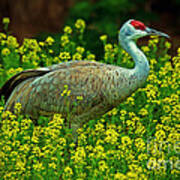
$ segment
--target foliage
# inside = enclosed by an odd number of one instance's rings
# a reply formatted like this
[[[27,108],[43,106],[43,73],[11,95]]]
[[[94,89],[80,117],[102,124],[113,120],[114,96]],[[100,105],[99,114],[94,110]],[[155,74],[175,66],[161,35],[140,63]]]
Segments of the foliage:
[[[80,0],[76,0],[70,11],[68,22],[72,22],[75,19],[81,17],[85,19],[92,27],[91,28],[96,30],[107,34],[111,37],[115,37],[117,34],[117,29],[120,28],[116,26],[121,22],[118,21],[124,22],[132,17],[136,16],[136,18],[145,20],[149,20],[154,18],[158,16],[155,13],[151,12],[147,12],[145,8],[144,9],[146,1],[142,0],[137,0],[133,2],[129,0],[120,0],[122,1],[116,0],[98,0],[93,3],[91,0],[84,1],[84,0],[78,1]]]
[[[92,52],[96,54],[98,58],[102,58],[102,51],[101,44],[98,40],[97,38],[103,33],[108,34],[112,43],[117,41],[117,33],[121,24],[131,18],[134,18],[139,20],[143,20],[143,22],[148,22],[146,21],[154,20],[158,18],[158,16],[155,12],[149,11],[147,11],[146,4],[147,2],[143,0],[135,0],[137,1],[126,0],[75,0],[73,6],[71,7],[69,11],[69,15],[66,21],[65,21],[68,25],[72,25],[74,21],[78,18],[84,18],[88,25],[87,30],[85,33],[85,40],[86,42],[85,47],[90,49]]]
[[[4,179],[60,179],[98,179],[178,179],[179,173],[179,143],[180,137],[178,132],[180,115],[179,94],[180,96],[179,86],[180,48],[176,57],[172,57],[167,54],[171,44],[163,40],[159,41],[158,37],[152,37],[149,41],[148,46],[142,47],[150,62],[150,74],[144,87],[139,89],[116,108],[106,114],[99,119],[90,121],[78,130],[78,142],[76,146],[71,137],[72,132],[68,128],[64,126],[64,121],[60,114],[55,114],[52,120],[43,117],[38,120],[38,125],[34,125],[31,119],[20,114],[21,110],[21,105],[16,103],[14,114],[8,111],[3,111],[4,106],[1,102],[0,113],[0,176]],[[64,29],[64,33],[57,42],[51,37],[39,42],[34,39],[25,39],[21,47],[17,42],[16,38],[8,34],[0,33],[0,86],[9,78],[18,72],[28,68],[37,68],[40,66],[48,66],[57,63],[65,62],[71,59],[83,60],[96,60],[96,56],[83,47],[85,24],[84,20],[77,20],[73,29],[67,25]],[[104,47],[104,56],[102,62],[130,68],[134,65],[129,55],[117,44],[112,44],[108,42],[108,37],[104,35],[100,37]],[[52,48],[56,42],[56,53]],[[68,93],[68,91],[62,93]]]

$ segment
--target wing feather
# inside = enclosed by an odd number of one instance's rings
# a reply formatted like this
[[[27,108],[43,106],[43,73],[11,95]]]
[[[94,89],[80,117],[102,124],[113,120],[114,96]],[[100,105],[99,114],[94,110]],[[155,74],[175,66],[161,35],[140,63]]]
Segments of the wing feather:
[[[14,88],[22,82],[28,79],[33,77],[37,77],[42,76],[49,72],[59,70],[57,69],[62,69],[75,68],[79,66],[100,66],[104,65],[102,63],[87,61],[71,61],[63,63],[53,65],[46,68],[40,68],[32,70],[25,70],[17,74],[12,77],[7,81],[5,83],[0,89],[0,97],[3,96],[4,96],[6,102],[7,101],[11,93],[13,92]]]
[[[7,101],[10,95],[13,91],[16,86],[22,82],[30,78],[34,77],[38,77],[43,75],[51,71],[47,70],[49,69],[44,70],[40,69],[38,70],[39,69],[35,70],[26,70],[21,72],[17,74],[12,77],[7,81],[5,83],[0,90],[0,97],[3,96],[4,96],[6,102]]]

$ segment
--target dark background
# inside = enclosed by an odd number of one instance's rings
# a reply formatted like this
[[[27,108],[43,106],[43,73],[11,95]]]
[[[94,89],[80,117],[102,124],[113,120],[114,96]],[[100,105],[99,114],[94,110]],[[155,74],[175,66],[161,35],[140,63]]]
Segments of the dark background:
[[[60,34],[64,25],[73,25],[77,18],[83,18],[88,25],[86,33],[88,46],[95,48],[100,45],[96,42],[99,35],[104,34],[108,34],[111,41],[117,41],[117,32],[122,23],[129,19],[136,19],[142,21],[149,26],[169,34],[173,43],[173,48],[176,50],[180,43],[180,0],[106,0],[0,0],[0,20],[4,17],[10,17],[11,21],[9,29],[10,29],[11,34],[15,35],[20,43],[21,43],[24,38],[36,37],[40,39],[49,34]],[[3,31],[1,22],[0,30]]]

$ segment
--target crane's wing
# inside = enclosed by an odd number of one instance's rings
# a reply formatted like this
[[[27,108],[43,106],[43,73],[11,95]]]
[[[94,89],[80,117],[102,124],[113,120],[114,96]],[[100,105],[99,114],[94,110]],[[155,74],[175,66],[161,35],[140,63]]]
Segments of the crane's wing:
[[[12,77],[7,81],[6,82],[0,90],[0,97],[3,96],[4,96],[5,101],[7,101],[10,95],[16,86],[22,82],[26,80],[34,77],[38,77],[42,76],[47,73],[60,69],[66,69],[75,67],[80,66],[99,66],[103,65],[102,63],[87,61],[71,61],[63,63],[53,65],[48,67],[35,69],[25,70],[17,74]]]
[[[41,115],[45,115],[49,116],[55,113],[60,113],[66,116],[70,115],[74,117],[83,117],[85,121],[89,117],[93,118],[103,114],[112,108],[112,106],[107,104],[105,95],[106,85],[107,79],[105,82],[104,77],[106,77],[107,69],[107,65],[95,62],[90,62],[80,61],[78,62],[72,62],[68,64],[63,64],[49,67],[50,72],[46,72],[44,75],[37,77],[31,77],[20,83],[14,90],[11,94],[6,105],[6,109],[12,109],[14,104],[17,102],[21,103],[25,114],[28,114],[35,118],[39,117]],[[68,85],[68,91],[66,90],[65,85]],[[78,97],[84,97],[81,101]],[[71,93],[68,94],[69,89]],[[59,68],[56,67],[59,66]]]

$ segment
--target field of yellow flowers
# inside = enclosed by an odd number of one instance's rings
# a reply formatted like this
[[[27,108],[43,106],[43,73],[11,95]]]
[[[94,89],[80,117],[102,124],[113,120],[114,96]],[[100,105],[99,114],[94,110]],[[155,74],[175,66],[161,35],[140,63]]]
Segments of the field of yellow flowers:
[[[71,138],[72,131],[64,126],[64,120],[60,114],[54,114],[53,121],[43,117],[38,120],[38,125],[35,125],[32,120],[25,116],[21,115],[21,104],[15,104],[15,112],[3,111],[4,105],[3,98],[0,104],[0,179],[46,179],[103,180],[107,179],[111,180],[145,180],[153,179],[164,180],[179,179],[180,175],[180,164],[179,160],[180,148],[180,137],[179,130],[180,126],[178,122],[180,118],[180,102],[179,98],[180,92],[179,88],[180,80],[180,47],[175,57],[168,56],[168,51],[171,47],[170,43],[164,40],[160,40],[156,37],[151,37],[147,46],[141,47],[149,59],[151,69],[146,84],[116,108],[106,114],[99,119],[90,121],[82,128],[78,130],[78,141],[77,146]],[[6,33],[0,33],[0,88],[8,78],[25,69],[46,66],[71,60],[96,60],[96,55],[87,50],[83,46],[83,37],[86,25],[82,19],[78,19],[75,23],[74,27],[66,26],[64,29],[64,33],[58,41],[48,36],[45,41],[38,42],[36,39],[24,39],[23,45],[19,45],[15,37],[9,34],[7,29],[8,27],[9,19],[4,17],[3,22]],[[117,44],[108,43],[108,36],[103,34],[100,38],[104,46],[104,57],[101,62],[117,65],[130,68],[134,65],[129,55]]]

